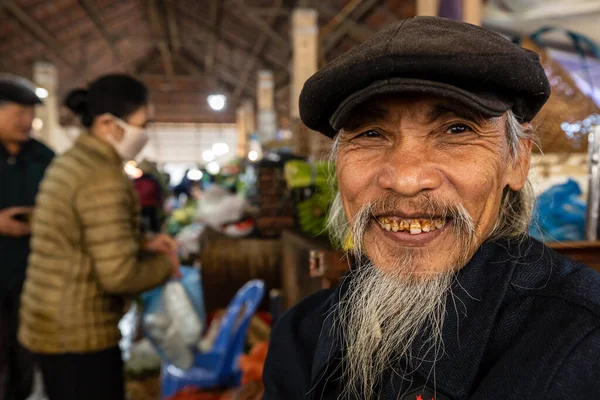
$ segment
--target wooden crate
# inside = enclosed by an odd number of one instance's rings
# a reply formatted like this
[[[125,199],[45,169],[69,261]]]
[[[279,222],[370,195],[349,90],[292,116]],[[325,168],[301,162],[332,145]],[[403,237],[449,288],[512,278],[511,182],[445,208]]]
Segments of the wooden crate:
[[[261,166],[259,169],[259,194],[258,198],[259,204],[259,215],[256,221],[256,227],[261,236],[269,238],[280,237],[282,230],[295,227],[295,210],[290,190],[289,192],[284,178],[283,168],[278,166]]]
[[[236,239],[227,237],[211,230],[207,230],[201,241],[201,249],[199,258],[201,265],[202,276],[206,307],[208,313],[227,306],[239,288],[252,279],[262,279],[266,286],[266,292],[260,310],[269,311],[268,291],[280,287],[280,279],[281,246],[279,239],[271,239],[248,238]]]
[[[326,239],[318,238],[312,238],[295,230],[285,230],[282,234],[281,242],[282,250],[281,279],[281,287],[283,292],[284,306],[286,308],[293,306],[303,298],[325,287],[320,278],[316,279],[310,274],[310,265],[311,251],[313,256],[321,252],[334,255],[342,253],[336,253]],[[337,280],[331,283],[336,284]]]

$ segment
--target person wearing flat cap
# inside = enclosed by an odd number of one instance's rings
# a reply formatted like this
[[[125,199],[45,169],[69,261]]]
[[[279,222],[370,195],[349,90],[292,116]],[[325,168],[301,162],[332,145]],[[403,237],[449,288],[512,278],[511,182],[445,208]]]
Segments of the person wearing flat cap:
[[[30,133],[34,116],[34,106],[42,102],[35,93],[35,85],[23,78],[14,75],[0,74],[0,275],[0,400],[24,400],[31,392],[33,380],[33,368],[32,357],[17,343],[17,328],[21,289],[24,281],[29,249],[30,230],[28,222],[40,182],[54,154],[48,147],[30,137]]]
[[[418,17],[391,25],[320,70],[305,83],[299,100],[303,124],[333,140],[331,159],[335,161],[337,193],[329,212],[329,227],[333,238],[351,256],[350,270],[338,287],[311,295],[284,314],[274,326],[264,371],[265,399],[408,399],[412,400],[515,399],[588,399],[600,397],[600,273],[561,256],[527,235],[534,199],[528,175],[535,134],[531,122],[551,94],[549,83],[537,55],[484,28],[440,18]]]

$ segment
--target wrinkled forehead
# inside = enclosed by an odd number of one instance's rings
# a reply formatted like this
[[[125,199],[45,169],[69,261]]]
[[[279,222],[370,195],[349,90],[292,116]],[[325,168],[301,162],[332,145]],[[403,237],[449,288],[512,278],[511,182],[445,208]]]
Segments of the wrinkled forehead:
[[[371,123],[384,122],[391,122],[407,117],[412,118],[424,124],[428,124],[433,123],[442,118],[452,117],[452,116],[478,123],[485,123],[493,119],[484,116],[477,111],[465,105],[441,97],[421,95],[399,94],[394,95],[385,95],[376,97],[357,106],[353,111],[351,117],[342,129],[348,131],[354,130]]]

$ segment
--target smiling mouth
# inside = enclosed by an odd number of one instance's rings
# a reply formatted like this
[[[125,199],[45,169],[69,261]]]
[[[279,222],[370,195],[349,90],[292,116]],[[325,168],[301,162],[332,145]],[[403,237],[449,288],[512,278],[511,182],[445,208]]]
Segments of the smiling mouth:
[[[394,216],[379,216],[375,218],[383,230],[390,232],[403,232],[408,233],[411,235],[420,235],[436,231],[437,230],[442,230],[449,220],[450,219],[438,218],[405,218]]]

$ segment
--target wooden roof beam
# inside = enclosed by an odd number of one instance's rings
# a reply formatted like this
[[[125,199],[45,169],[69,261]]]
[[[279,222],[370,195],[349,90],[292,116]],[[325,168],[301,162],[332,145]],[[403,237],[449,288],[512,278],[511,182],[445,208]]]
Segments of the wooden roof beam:
[[[165,0],[167,27],[171,44],[175,52],[179,52],[181,48],[181,42],[178,22],[177,21],[177,16],[176,12],[174,8],[174,0]]]
[[[274,6],[270,7],[266,7],[246,6],[246,9],[250,12],[259,17],[289,17],[291,10],[287,8],[283,7]]]
[[[251,54],[251,58],[245,65],[240,78],[240,81],[235,90],[233,96],[236,103],[238,102],[241,96],[243,88],[243,84],[247,83],[250,73],[255,69],[257,62],[257,56],[264,51],[266,46],[268,43],[268,35],[262,33],[256,42]],[[282,8],[283,4],[283,0],[275,0],[275,8],[278,10]],[[276,16],[268,17],[267,22],[270,26],[275,22]]]
[[[268,36],[270,40],[281,48],[287,53],[291,52],[290,42],[289,38],[283,36],[272,28],[271,25],[260,17],[252,13],[252,10],[247,8],[244,4],[238,2],[230,7],[230,12],[234,14],[244,21],[248,21],[251,23],[262,32]]]
[[[317,2],[317,8],[319,12],[331,18],[330,22],[321,29],[319,33],[321,37],[327,37],[328,34],[340,26],[346,25],[347,29],[348,35],[358,42],[362,42],[368,39],[374,32],[370,29],[354,21],[349,15],[360,5],[361,0],[352,0],[339,12],[327,2]]]
[[[135,66],[135,73],[140,74],[144,73],[150,66],[153,63],[161,56],[159,50],[154,46],[147,54],[138,60]]]
[[[182,64],[187,70],[192,72],[194,76],[202,76],[204,73],[203,68],[200,67],[200,63],[194,59],[191,55],[186,52],[183,53],[181,58]],[[220,76],[223,80],[233,85],[237,85],[240,81],[240,79],[235,72],[230,70],[227,66],[223,64],[219,64],[215,70]],[[248,84],[243,85],[243,89],[247,91],[252,97],[256,97],[255,88]]]
[[[214,74],[214,67],[216,56],[216,52],[219,36],[218,22],[219,16],[219,0],[210,0],[208,18],[210,30],[209,37],[207,42],[204,60],[205,74],[211,78]]]
[[[158,0],[148,0],[148,15],[151,29],[153,33],[160,37],[157,46],[160,52],[166,74],[170,79],[174,74],[173,58],[168,43],[168,34],[162,25],[160,17],[160,12],[158,8]]]
[[[43,43],[50,50],[67,66],[76,73],[78,77],[81,77],[81,73],[77,68],[65,55],[62,50],[62,45],[46,30],[37,22],[34,20],[12,0],[4,0],[3,5],[6,10],[10,13],[35,37]]]
[[[350,28],[349,24],[343,24],[329,34],[324,40],[323,45],[323,49],[325,54],[329,53],[344,37],[349,34]],[[351,20],[355,21],[359,20],[376,6],[379,0],[363,0],[348,16]]]
[[[92,0],[79,0],[80,4],[87,14],[90,19],[93,23],[112,52],[116,60],[123,66],[124,66],[125,70],[130,72],[131,67],[130,67],[129,63],[125,62],[121,54],[114,38],[109,34],[104,25],[100,14],[96,6]]]
[[[179,1],[176,5],[181,13],[181,15],[185,17],[199,29],[199,33],[207,36],[213,33],[216,35],[216,29],[214,29],[203,19],[198,17]],[[218,37],[218,41],[230,47],[235,47],[245,51],[251,47],[242,41],[235,35],[230,32],[224,32],[224,34]],[[257,58],[264,63],[268,65],[276,65],[279,67],[287,70],[288,66],[286,62],[279,59],[273,60],[268,59],[262,54],[258,54]],[[196,38],[205,42],[207,37],[196,35]],[[190,35],[193,39],[194,37],[192,33]]]
[[[237,72],[232,70],[227,66],[225,64],[217,63],[216,73],[218,73],[220,77],[224,82],[236,87],[240,82]],[[195,76],[203,76],[203,70],[199,63],[191,54],[182,51],[181,59],[179,60],[186,69]],[[257,92],[255,87],[248,83],[242,84],[244,92],[251,98],[255,99]],[[289,110],[288,102],[277,102],[276,105],[277,110],[281,112],[285,112]]]

